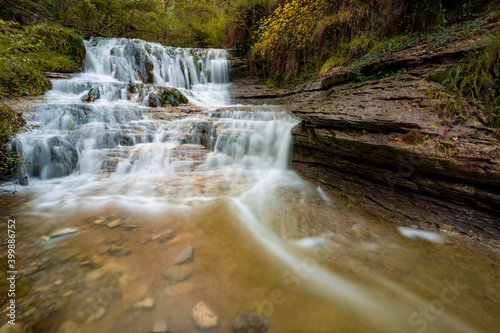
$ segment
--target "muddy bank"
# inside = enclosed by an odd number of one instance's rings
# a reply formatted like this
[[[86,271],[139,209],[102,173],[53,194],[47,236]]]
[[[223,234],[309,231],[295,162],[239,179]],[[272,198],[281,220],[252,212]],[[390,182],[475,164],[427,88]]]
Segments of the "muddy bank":
[[[404,224],[424,224],[433,229],[451,228],[496,247],[500,246],[500,227],[498,223],[500,210],[500,130],[482,125],[482,106],[466,101],[463,107],[468,113],[467,117],[447,117],[442,110],[457,99],[453,92],[434,82],[427,80],[430,74],[442,71],[452,66],[469,52],[481,49],[490,36],[499,33],[499,23],[490,23],[476,31],[471,36],[452,38],[445,44],[435,48],[420,42],[361,66],[359,70],[366,78],[384,71],[380,78],[373,77],[360,82],[351,70],[340,67],[332,69],[327,75],[296,89],[271,90],[249,77],[236,79],[234,87],[234,102],[245,104],[284,104],[301,122],[293,131],[293,146],[292,167],[303,176],[331,191],[332,195],[340,195],[383,216],[388,216]]]

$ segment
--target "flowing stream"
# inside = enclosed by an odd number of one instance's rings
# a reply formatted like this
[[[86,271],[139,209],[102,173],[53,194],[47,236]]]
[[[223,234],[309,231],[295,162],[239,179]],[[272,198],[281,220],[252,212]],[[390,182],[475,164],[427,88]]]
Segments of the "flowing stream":
[[[268,318],[269,332],[493,332],[500,325],[498,252],[451,232],[434,233],[413,228],[402,228],[349,203],[307,183],[288,167],[292,128],[299,123],[280,106],[231,106],[230,95],[230,61],[225,50],[172,48],[137,40],[96,38],[86,42],[87,53],[83,72],[67,80],[55,80],[44,104],[32,109],[32,121],[40,127],[20,137],[29,164],[25,169],[30,186],[16,186],[17,194],[2,196],[3,217],[15,216],[18,227],[18,332],[147,332],[168,330],[172,332],[197,332],[190,310],[201,300],[219,317],[219,325],[212,332],[231,332],[233,319],[243,311],[257,311]],[[163,273],[186,246],[194,247],[193,259],[179,266],[191,272],[191,277],[171,285]],[[190,104],[160,107],[160,87],[176,88],[186,96]],[[141,308],[137,303],[149,297],[155,305]],[[67,227],[67,235],[49,237]]]

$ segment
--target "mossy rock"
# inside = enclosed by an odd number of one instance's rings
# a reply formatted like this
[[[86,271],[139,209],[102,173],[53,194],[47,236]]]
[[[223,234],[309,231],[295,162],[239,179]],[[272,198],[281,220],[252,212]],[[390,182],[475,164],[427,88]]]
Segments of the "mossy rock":
[[[157,93],[151,93],[150,98],[149,107],[163,106],[169,105],[176,106],[188,103],[188,99],[177,89],[173,88],[163,88]],[[152,95],[154,100],[152,102]]]

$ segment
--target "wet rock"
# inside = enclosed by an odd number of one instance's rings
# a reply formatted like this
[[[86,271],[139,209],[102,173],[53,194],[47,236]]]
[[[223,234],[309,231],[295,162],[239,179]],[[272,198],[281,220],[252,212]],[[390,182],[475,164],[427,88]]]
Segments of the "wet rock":
[[[258,313],[254,311],[250,312],[244,312],[238,315],[235,319],[233,323],[233,328],[234,332],[239,333],[263,333],[267,331],[268,326],[267,319]]]
[[[184,263],[189,261],[193,259],[194,250],[191,246],[187,246],[189,247],[184,248],[181,252],[174,260],[174,264],[176,265]]]
[[[116,219],[112,221],[107,224],[108,227],[111,228],[115,228],[120,226],[124,223],[120,220],[122,219]]]
[[[156,303],[154,299],[149,297],[147,298],[134,304],[133,307],[135,309],[149,310],[154,308],[156,305]]]
[[[120,257],[129,255],[131,253],[131,249],[130,248],[121,246],[113,245],[108,250],[108,254],[112,256]]]
[[[175,230],[171,229],[168,229],[162,233],[159,237],[158,239],[160,243],[164,243],[174,238],[175,238],[176,234]]]
[[[148,102],[149,107],[163,107],[168,105],[177,106],[180,104],[184,104],[188,103],[188,99],[177,89],[173,88],[155,88],[155,89],[149,93],[149,104]]]
[[[168,329],[168,325],[166,321],[164,320],[159,320],[161,321],[157,321],[154,326],[152,331],[155,332],[163,332],[167,330]]]
[[[154,84],[154,77],[153,70],[154,66],[150,58],[146,58],[145,61],[144,66],[145,64],[146,78],[146,83]]]
[[[87,103],[93,102],[94,101],[99,98],[100,98],[100,95],[99,90],[94,87],[90,89],[88,93],[81,98],[81,101]]]
[[[197,327],[202,330],[205,330],[217,327],[219,324],[218,316],[214,314],[214,312],[210,309],[208,307],[202,300],[192,309],[191,315]]]
[[[125,226],[126,230],[131,231],[136,231],[138,230],[138,226],[135,224],[129,224]]]
[[[164,276],[168,281],[170,285],[173,285],[179,282],[185,281],[186,280],[192,275],[192,271],[188,269],[180,267],[181,266],[171,266],[173,267],[169,267],[164,273]]]
[[[74,228],[67,228],[56,231],[49,236],[42,236],[41,238],[44,240],[48,240],[63,236],[71,234],[78,232],[78,230]]]
[[[163,105],[160,98],[156,93],[153,92],[149,94],[149,96],[148,103],[149,107],[159,107],[163,106]]]

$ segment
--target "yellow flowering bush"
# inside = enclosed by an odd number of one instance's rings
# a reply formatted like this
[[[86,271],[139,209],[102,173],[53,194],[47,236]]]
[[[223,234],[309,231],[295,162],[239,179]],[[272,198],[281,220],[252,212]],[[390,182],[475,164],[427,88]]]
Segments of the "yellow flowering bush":
[[[316,28],[317,22],[321,20],[325,9],[329,6],[329,1],[313,0],[290,0],[277,7],[271,15],[261,21],[261,25],[256,34],[257,40],[252,49],[252,54],[256,57],[261,57],[264,61],[274,61],[274,71],[278,71],[285,70],[288,76],[297,70],[298,63],[297,54],[304,51],[310,43],[314,34]],[[283,61],[280,60],[284,54],[288,58]]]

